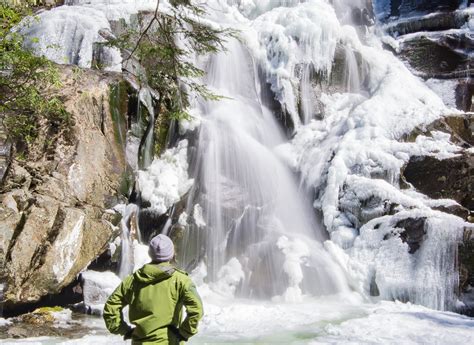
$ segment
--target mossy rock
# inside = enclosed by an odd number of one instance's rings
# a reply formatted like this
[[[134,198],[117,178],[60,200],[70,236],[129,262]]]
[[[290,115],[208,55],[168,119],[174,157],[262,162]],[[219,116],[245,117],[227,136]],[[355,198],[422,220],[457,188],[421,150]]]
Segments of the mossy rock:
[[[64,310],[62,307],[56,306],[54,307],[43,307],[36,309],[31,313],[25,314],[20,317],[21,321],[27,323],[37,325],[54,323],[55,319],[53,312],[59,312]]]

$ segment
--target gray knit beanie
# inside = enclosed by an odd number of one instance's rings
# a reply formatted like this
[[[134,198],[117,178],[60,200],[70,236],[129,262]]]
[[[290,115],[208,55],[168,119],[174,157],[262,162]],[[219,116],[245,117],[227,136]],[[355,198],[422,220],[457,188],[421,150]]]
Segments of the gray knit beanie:
[[[160,234],[151,239],[149,246],[149,254],[153,262],[158,262],[156,263],[170,261],[174,256],[174,246],[172,241],[167,235]]]

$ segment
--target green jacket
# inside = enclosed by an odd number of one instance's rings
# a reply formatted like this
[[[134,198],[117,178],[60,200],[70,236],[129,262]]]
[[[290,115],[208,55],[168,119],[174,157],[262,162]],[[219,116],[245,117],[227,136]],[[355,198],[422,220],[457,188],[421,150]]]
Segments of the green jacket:
[[[123,282],[119,285],[106,302],[103,315],[107,329],[112,333],[123,335],[130,330],[130,326],[124,321],[122,311],[125,306],[129,305],[129,321],[136,326],[132,334],[133,344],[180,344],[175,332],[179,332],[183,338],[187,339],[197,333],[198,323],[203,314],[202,302],[193,283],[186,273],[175,268],[168,262],[157,264],[147,264],[133,274],[125,278]],[[183,305],[186,309],[186,318],[181,323]]]

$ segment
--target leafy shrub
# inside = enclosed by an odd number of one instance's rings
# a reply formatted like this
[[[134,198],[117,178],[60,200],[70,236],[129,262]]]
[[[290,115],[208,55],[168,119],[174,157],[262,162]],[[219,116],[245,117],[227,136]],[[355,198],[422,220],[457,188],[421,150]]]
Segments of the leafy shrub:
[[[19,25],[29,25],[29,21],[38,20],[34,17],[26,17],[31,14],[26,7],[14,7],[0,3],[0,116],[11,140],[20,146],[27,149],[37,136],[40,122],[44,119],[49,126],[58,129],[69,122],[69,115],[65,110],[62,101],[57,97],[49,95],[51,91],[60,86],[59,74],[55,65],[44,57],[35,56],[31,50],[24,48],[24,38],[17,29]]]

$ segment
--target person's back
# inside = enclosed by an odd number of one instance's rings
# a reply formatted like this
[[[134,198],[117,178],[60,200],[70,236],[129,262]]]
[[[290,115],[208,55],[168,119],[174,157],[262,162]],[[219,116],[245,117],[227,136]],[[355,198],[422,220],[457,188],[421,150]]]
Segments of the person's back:
[[[104,319],[107,327],[111,333],[124,335],[124,338],[132,338],[134,344],[177,344],[182,341],[197,333],[197,326],[202,314],[202,303],[194,285],[186,273],[175,268],[169,262],[170,252],[163,256],[163,250],[158,254],[159,246],[152,247],[155,242],[168,244],[173,242],[163,235],[159,235],[150,241],[150,254],[153,260],[152,264],[147,264],[133,274],[127,277],[109,298],[104,308]],[[122,309],[129,304],[129,320],[136,328],[132,328],[123,320]],[[186,319],[181,323],[183,305],[186,309]]]

